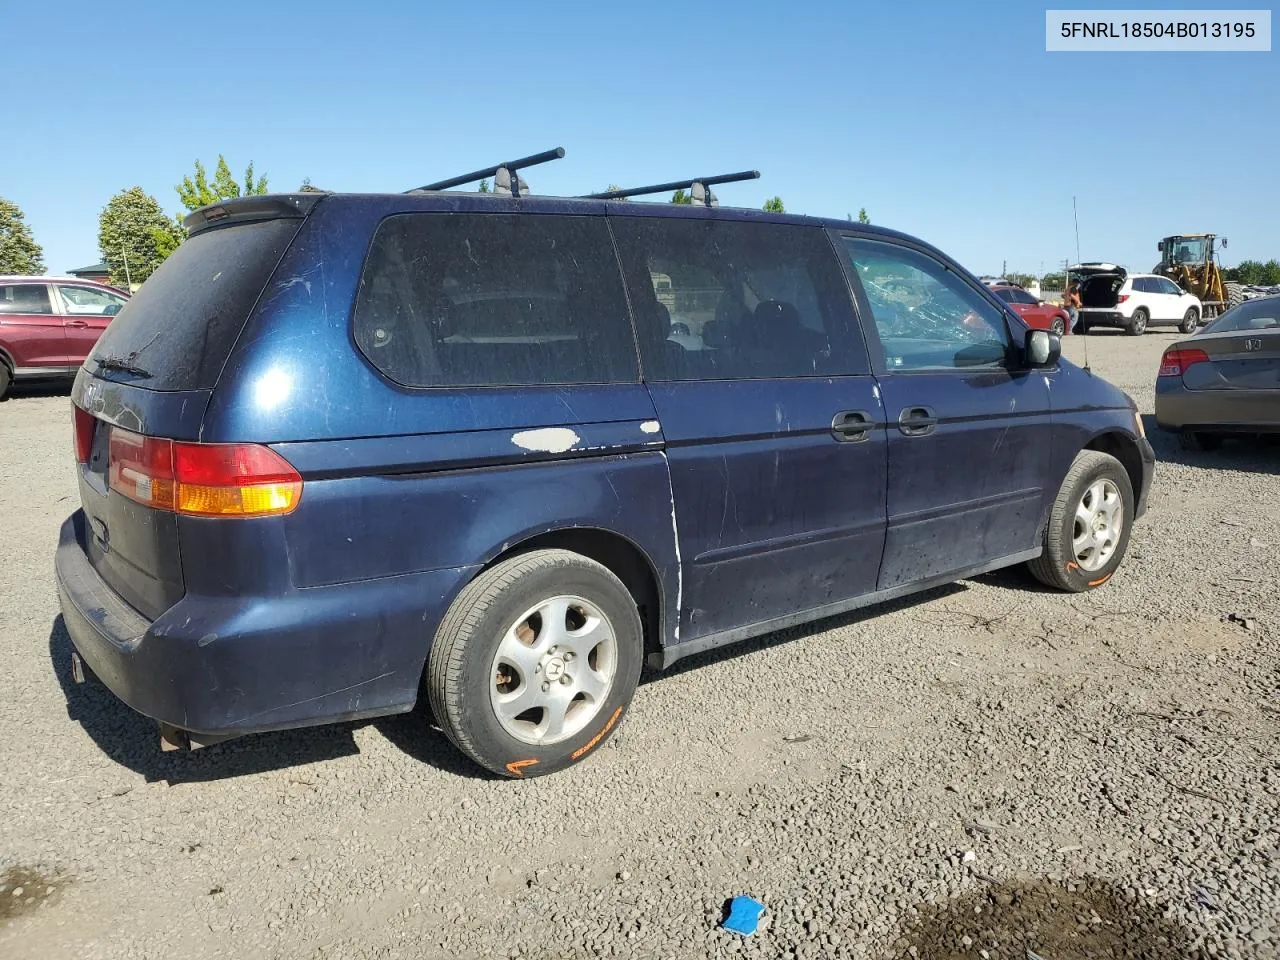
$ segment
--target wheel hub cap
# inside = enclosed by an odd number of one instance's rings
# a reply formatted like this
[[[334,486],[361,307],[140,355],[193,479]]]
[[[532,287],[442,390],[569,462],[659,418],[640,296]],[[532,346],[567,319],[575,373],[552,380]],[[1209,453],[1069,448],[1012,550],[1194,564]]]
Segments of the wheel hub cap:
[[[1102,478],[1091,484],[1085,491],[1076,508],[1072,542],[1075,564],[1084,572],[1095,572],[1105,566],[1115,554],[1124,529],[1124,513],[1123,500],[1117,485],[1110,479]]]
[[[490,671],[490,704],[503,731],[525,743],[548,746],[572,737],[586,727],[600,711],[611,690],[617,666],[617,637],[610,621],[598,607],[580,596],[555,596],[530,608],[509,627],[500,641]]]

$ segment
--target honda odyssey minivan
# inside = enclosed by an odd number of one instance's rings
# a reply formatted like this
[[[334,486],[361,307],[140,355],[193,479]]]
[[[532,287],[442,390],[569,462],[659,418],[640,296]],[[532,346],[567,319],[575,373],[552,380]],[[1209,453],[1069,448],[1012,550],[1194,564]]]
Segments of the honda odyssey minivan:
[[[504,777],[547,775],[589,757],[623,722],[645,662],[657,669],[704,650],[1019,563],[1061,591],[1096,590],[1116,572],[1147,499],[1154,459],[1132,401],[1116,387],[1060,358],[1058,337],[1028,327],[967,270],[923,241],[877,226],[715,206],[658,204],[528,196],[517,179],[508,193],[306,194],[232,199],[188,217],[190,236],[124,307],[77,375],[72,397],[80,505],[63,525],[55,563],[63,615],[77,660],[133,709],[155,720],[166,745],[200,746],[240,734],[410,711],[424,696],[447,737],[478,764]]]

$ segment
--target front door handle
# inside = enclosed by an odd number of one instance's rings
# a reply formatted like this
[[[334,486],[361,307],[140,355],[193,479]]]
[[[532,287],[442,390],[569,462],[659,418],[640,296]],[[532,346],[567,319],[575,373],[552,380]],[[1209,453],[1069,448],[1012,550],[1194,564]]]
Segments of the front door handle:
[[[873,425],[870,414],[865,411],[843,411],[836,414],[832,421],[831,428],[832,434],[838,442],[855,442],[864,441],[870,438]]]
[[[72,320],[65,323],[66,327],[79,328],[85,328],[89,325],[86,321],[80,320]]]
[[[938,423],[938,418],[931,408],[924,406],[915,406],[905,408],[901,411],[898,420],[899,431],[906,436],[911,437],[926,436],[933,433]]]

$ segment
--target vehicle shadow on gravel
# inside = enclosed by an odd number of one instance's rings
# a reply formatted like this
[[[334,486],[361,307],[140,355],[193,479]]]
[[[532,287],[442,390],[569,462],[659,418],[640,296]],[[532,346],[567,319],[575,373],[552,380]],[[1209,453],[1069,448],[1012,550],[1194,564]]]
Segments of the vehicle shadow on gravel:
[[[762,635],[754,638],[688,656],[665,670],[658,670],[646,665],[640,681],[641,685],[709,666],[781,644],[799,640],[893,612],[918,606],[928,602],[964,592],[968,589],[961,580],[905,597]]]
[[[1280,435],[1244,436],[1239,439],[1230,438],[1225,440],[1220,448],[1210,451],[1187,450],[1182,444],[1178,436],[1159,427],[1153,415],[1144,414],[1142,418],[1147,436],[1159,462],[1167,462],[1200,469],[1219,470],[1231,470],[1261,474],[1280,475]]]
[[[916,960],[947,960],[980,956],[995,960],[1024,960],[1035,957],[1051,960],[1089,960],[1129,958],[1145,960],[1187,960],[1200,956],[1188,931],[1155,904],[1142,902],[1110,881],[1087,877],[1066,882],[998,883],[945,904],[920,908],[919,917],[908,925],[887,957],[912,957]]]
[[[7,401],[19,401],[25,398],[54,397],[58,396],[69,397],[72,389],[72,380],[44,383],[14,383],[5,399]]]
[[[128,708],[95,677],[87,676],[84,684],[77,684],[71,674],[72,645],[61,616],[56,617],[50,633],[49,648],[54,674],[66,698],[68,717],[79,723],[107,758],[144,776],[148,782],[165,781],[171,784],[215,781],[330,760],[359,753],[353,731],[372,723],[389,741],[416,759],[453,774],[472,778],[489,776],[480,768],[468,762],[433,725],[426,709],[378,720],[341,723],[252,735],[191,751],[162,752],[156,723]]]

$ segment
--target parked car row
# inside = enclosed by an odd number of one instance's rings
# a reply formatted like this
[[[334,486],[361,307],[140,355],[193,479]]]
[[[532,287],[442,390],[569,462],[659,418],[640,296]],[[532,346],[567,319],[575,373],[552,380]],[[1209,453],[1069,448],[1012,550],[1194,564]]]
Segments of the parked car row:
[[[1068,272],[1080,285],[1081,308],[1079,320],[1082,333],[1095,326],[1110,326],[1122,328],[1131,335],[1141,335],[1151,325],[1175,325],[1183,334],[1195,331],[1203,314],[1203,307],[1199,299],[1181,289],[1168,278],[1152,274],[1134,274],[1115,264],[1096,262],[1073,265]]]
[[[72,378],[112,319],[128,301],[129,294],[110,286],[86,280],[35,276],[0,276],[0,400],[5,397],[13,381],[23,381]]]

